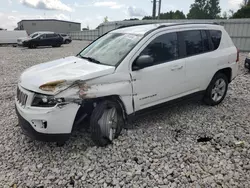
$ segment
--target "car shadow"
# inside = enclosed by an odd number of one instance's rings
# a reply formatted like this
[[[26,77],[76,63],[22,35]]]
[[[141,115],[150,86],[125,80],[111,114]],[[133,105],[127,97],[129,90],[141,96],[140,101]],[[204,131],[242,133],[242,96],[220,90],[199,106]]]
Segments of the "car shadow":
[[[20,47],[22,51],[23,50],[33,50],[46,49],[51,48],[55,49],[65,47],[63,45],[59,47],[45,46],[40,46],[36,48]]]

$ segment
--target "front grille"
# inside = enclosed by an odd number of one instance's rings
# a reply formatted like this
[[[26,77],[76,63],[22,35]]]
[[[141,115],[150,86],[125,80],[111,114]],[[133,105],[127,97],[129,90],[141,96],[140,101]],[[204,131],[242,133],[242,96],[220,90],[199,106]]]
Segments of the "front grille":
[[[24,106],[25,104],[26,106],[26,100],[27,102],[28,95],[22,92],[19,88],[18,86],[17,88],[17,99],[20,104]]]

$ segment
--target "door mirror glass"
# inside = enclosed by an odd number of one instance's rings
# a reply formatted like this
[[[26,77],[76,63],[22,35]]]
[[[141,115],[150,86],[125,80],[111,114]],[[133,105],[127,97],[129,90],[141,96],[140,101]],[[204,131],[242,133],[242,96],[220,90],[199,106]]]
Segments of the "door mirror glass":
[[[154,60],[151,56],[147,55],[142,55],[138,57],[133,66],[133,70],[137,70],[145,68],[153,65],[154,61]]]

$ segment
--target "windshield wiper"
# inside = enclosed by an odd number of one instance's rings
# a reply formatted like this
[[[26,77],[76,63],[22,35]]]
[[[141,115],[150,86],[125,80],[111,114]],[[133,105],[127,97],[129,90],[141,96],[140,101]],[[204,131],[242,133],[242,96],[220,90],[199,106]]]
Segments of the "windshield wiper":
[[[94,58],[90,57],[86,57],[79,54],[79,56],[83,59],[85,59],[91,62],[99,64],[103,64],[102,63]]]

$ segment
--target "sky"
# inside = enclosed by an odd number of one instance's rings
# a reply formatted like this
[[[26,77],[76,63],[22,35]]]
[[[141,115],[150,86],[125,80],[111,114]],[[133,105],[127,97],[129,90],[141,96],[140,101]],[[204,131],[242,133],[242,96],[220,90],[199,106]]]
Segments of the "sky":
[[[152,4],[151,0],[0,0],[2,4],[0,8],[0,27],[5,29],[12,30],[17,27],[17,23],[23,19],[45,19],[43,18],[52,19],[69,20],[71,21],[80,22],[82,28],[86,28],[88,25],[91,30],[95,28],[102,22],[107,15],[109,21],[115,21],[127,19],[132,18],[141,18],[147,15],[151,15],[152,9]],[[187,14],[189,10],[190,6],[195,0],[162,0],[162,7],[161,12],[166,12],[172,10],[180,10]],[[223,11],[221,12],[231,10],[229,9],[237,10],[242,0],[220,0],[220,5]]]

